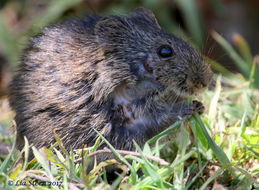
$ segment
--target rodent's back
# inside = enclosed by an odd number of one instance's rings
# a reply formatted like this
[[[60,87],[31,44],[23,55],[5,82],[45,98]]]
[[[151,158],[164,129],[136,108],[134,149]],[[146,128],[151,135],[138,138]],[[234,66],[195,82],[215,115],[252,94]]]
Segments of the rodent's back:
[[[33,38],[29,48],[25,51],[20,68],[19,72],[15,77],[11,86],[11,96],[10,101],[12,106],[16,112],[15,122],[17,123],[18,137],[28,136],[29,142],[38,147],[47,146],[54,142],[53,133],[55,128],[65,144],[73,147],[91,142],[92,138],[91,133],[93,133],[92,128],[98,129],[103,124],[90,122],[92,117],[96,114],[96,120],[101,122],[106,120],[106,114],[99,114],[100,105],[93,103],[93,95],[91,92],[92,85],[98,78],[98,74],[96,70],[97,61],[102,59],[102,55],[97,51],[100,51],[96,42],[93,29],[95,24],[101,18],[98,16],[91,16],[86,18],[69,20],[57,25],[45,28],[39,36]],[[21,140],[18,145],[22,147]]]

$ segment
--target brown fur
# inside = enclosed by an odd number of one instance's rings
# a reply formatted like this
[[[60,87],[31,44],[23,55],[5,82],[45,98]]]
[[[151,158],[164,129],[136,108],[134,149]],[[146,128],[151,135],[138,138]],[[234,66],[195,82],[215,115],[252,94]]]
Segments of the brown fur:
[[[212,74],[210,68],[198,52],[181,39],[162,30],[152,13],[148,9],[138,8],[129,17],[115,16],[102,17],[94,15],[83,18],[72,19],[59,24],[44,28],[39,36],[32,38],[30,46],[25,52],[19,70],[12,82],[10,99],[11,105],[16,112],[16,118],[18,137],[18,145],[21,149],[23,144],[21,139],[26,136],[31,144],[37,147],[48,146],[55,142],[53,134],[55,128],[67,149],[81,148],[85,145],[93,145],[97,135],[93,129],[100,131],[116,149],[134,150],[133,139],[141,146],[149,139],[171,125],[180,118],[190,116],[194,113],[202,111],[203,107],[201,103],[197,102],[189,104],[183,100],[207,87]],[[160,58],[156,50],[165,43],[173,48],[173,56],[166,58]]]

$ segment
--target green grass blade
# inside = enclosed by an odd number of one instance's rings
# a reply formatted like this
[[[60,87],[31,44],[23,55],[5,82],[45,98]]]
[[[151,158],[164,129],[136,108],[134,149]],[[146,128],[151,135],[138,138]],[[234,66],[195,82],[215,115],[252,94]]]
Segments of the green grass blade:
[[[244,60],[251,66],[253,60],[253,56],[252,56],[250,48],[246,40],[240,35],[236,33],[235,32],[232,36],[232,39],[234,43],[238,49]]]
[[[184,190],[188,190],[199,176],[201,175],[208,163],[208,162],[202,166],[199,170],[199,171],[192,179],[184,188]]]
[[[131,173],[133,177],[132,179],[133,179],[135,183],[137,177],[136,175],[136,172],[129,162],[122,156],[121,157],[120,152],[119,154],[116,150],[109,142],[101,133],[96,130],[95,131],[100,137],[108,146],[116,157],[126,165],[128,166],[132,173]]]
[[[15,137],[13,141],[14,142],[12,146],[11,150],[8,155],[4,160],[0,167],[0,173],[6,173],[11,165],[12,163],[12,157],[14,156],[16,144],[16,139]],[[16,137],[16,135],[14,136]]]
[[[249,79],[250,83],[250,87],[253,87],[253,84],[255,84],[255,87],[258,88],[259,88],[259,70],[257,68],[256,62],[257,61],[253,60],[250,72]],[[256,71],[257,69],[257,73]]]
[[[83,0],[72,0],[74,1],[68,0],[54,0],[56,1],[51,1],[45,13],[42,17],[39,17],[34,20],[33,21],[33,29],[32,27],[34,33],[37,32],[39,32],[37,31],[43,27],[41,26],[45,26],[50,23],[54,21],[62,15],[64,11],[80,3]]]
[[[214,95],[210,103],[209,111],[208,115],[211,125],[212,126],[213,126],[216,118],[217,112],[217,107],[221,92],[221,77],[220,75],[217,79],[216,83],[216,87]]]
[[[176,160],[183,157],[186,153],[187,148],[190,143],[189,132],[184,128],[186,127],[182,127],[181,129],[180,127],[180,131],[177,138],[178,154],[176,158]],[[182,163],[175,167],[174,170],[174,182],[173,182],[176,189],[183,189],[184,185],[185,185],[184,176],[184,162],[182,162]]]
[[[40,153],[35,147],[32,147],[32,148],[34,155],[38,162],[44,169],[45,170],[52,181],[55,181],[50,169],[49,165],[48,164],[44,158]]]
[[[154,182],[159,183],[160,181],[161,185],[162,186],[163,179],[158,175],[156,171],[159,168],[157,168],[146,158],[141,150],[141,149],[134,140],[134,144],[136,148],[136,149],[140,154],[141,152],[142,158],[144,161],[144,167],[145,169],[152,178]]]
[[[161,138],[168,136],[168,134],[169,134],[176,131],[181,125],[183,121],[178,121],[176,122],[168,128],[166,129],[162,132],[152,138],[147,141],[147,143],[151,144],[155,142],[159,139],[163,139]]]
[[[225,171],[224,170],[223,168],[219,169],[218,169],[213,176],[209,177],[205,183],[201,186],[199,190],[205,190],[208,185],[214,180],[221,175],[223,175],[221,174]]]
[[[162,177],[163,178],[167,177],[169,178],[173,174],[174,168],[180,164],[185,162],[188,159],[195,154],[195,151],[191,150],[191,151],[187,153],[183,156],[176,160],[168,167],[157,170],[158,175]],[[138,183],[134,185],[131,189],[133,190],[137,190],[141,189],[144,185],[149,184],[150,184],[154,181],[153,180],[151,176],[147,176]]]
[[[200,127],[197,127],[197,123],[195,122],[191,122],[191,128],[195,136],[195,139],[197,139],[197,143],[199,142],[203,148],[203,149],[207,150],[208,148],[207,140],[203,133],[203,132]]]
[[[233,60],[236,65],[247,78],[249,75],[249,68],[250,70],[248,63],[247,65],[243,58],[238,55],[238,54],[230,44],[220,35],[216,32],[212,32],[212,36],[225,50],[229,55],[232,60]]]
[[[210,136],[208,133],[206,128],[199,115],[196,114],[194,117],[195,121],[199,124],[197,126],[201,129],[203,133],[206,138],[210,148],[211,148],[215,155],[217,159],[222,165],[224,167],[229,167],[231,163],[226,155],[222,150],[215,142]]]
[[[14,37],[10,31],[9,32],[4,22],[4,17],[2,12],[0,10],[0,39],[1,49],[2,47],[5,54],[6,55],[8,60],[11,65],[15,66],[18,60],[19,55],[17,45],[16,39],[14,39]],[[3,47],[2,45],[3,43]]]
[[[233,76],[233,73],[232,73],[224,67],[219,63],[218,62],[207,57],[206,58],[207,62],[211,65],[212,69],[215,69],[213,70],[217,71],[223,75],[227,76],[231,76],[229,75]]]
[[[193,39],[200,48],[202,46],[203,38],[203,24],[201,16],[200,16],[197,4],[195,1],[191,0],[176,0],[175,2],[177,3],[179,7],[182,11],[184,15],[183,15],[186,22],[187,27],[189,32],[194,39]]]

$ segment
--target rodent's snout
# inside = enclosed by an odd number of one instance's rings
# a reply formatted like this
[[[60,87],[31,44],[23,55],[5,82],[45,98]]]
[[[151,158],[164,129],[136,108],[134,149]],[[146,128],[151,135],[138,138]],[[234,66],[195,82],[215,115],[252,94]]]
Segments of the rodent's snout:
[[[192,88],[192,87],[196,89],[201,89],[206,88],[208,84],[207,79],[204,79],[204,77],[195,75],[191,75],[190,77],[187,77],[186,82],[187,86]]]
[[[195,91],[199,91],[203,89],[207,88],[212,78],[212,72],[209,66],[205,68],[206,69],[198,71],[199,72],[194,72],[188,75],[188,77],[186,79],[186,85],[195,92]]]

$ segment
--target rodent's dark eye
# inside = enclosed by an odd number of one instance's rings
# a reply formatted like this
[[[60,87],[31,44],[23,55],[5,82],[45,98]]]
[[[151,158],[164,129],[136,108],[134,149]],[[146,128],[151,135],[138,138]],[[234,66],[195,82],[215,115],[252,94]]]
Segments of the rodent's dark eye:
[[[157,52],[160,57],[164,58],[171,57],[173,54],[174,56],[174,53],[172,47],[168,45],[163,45],[159,47]]]

